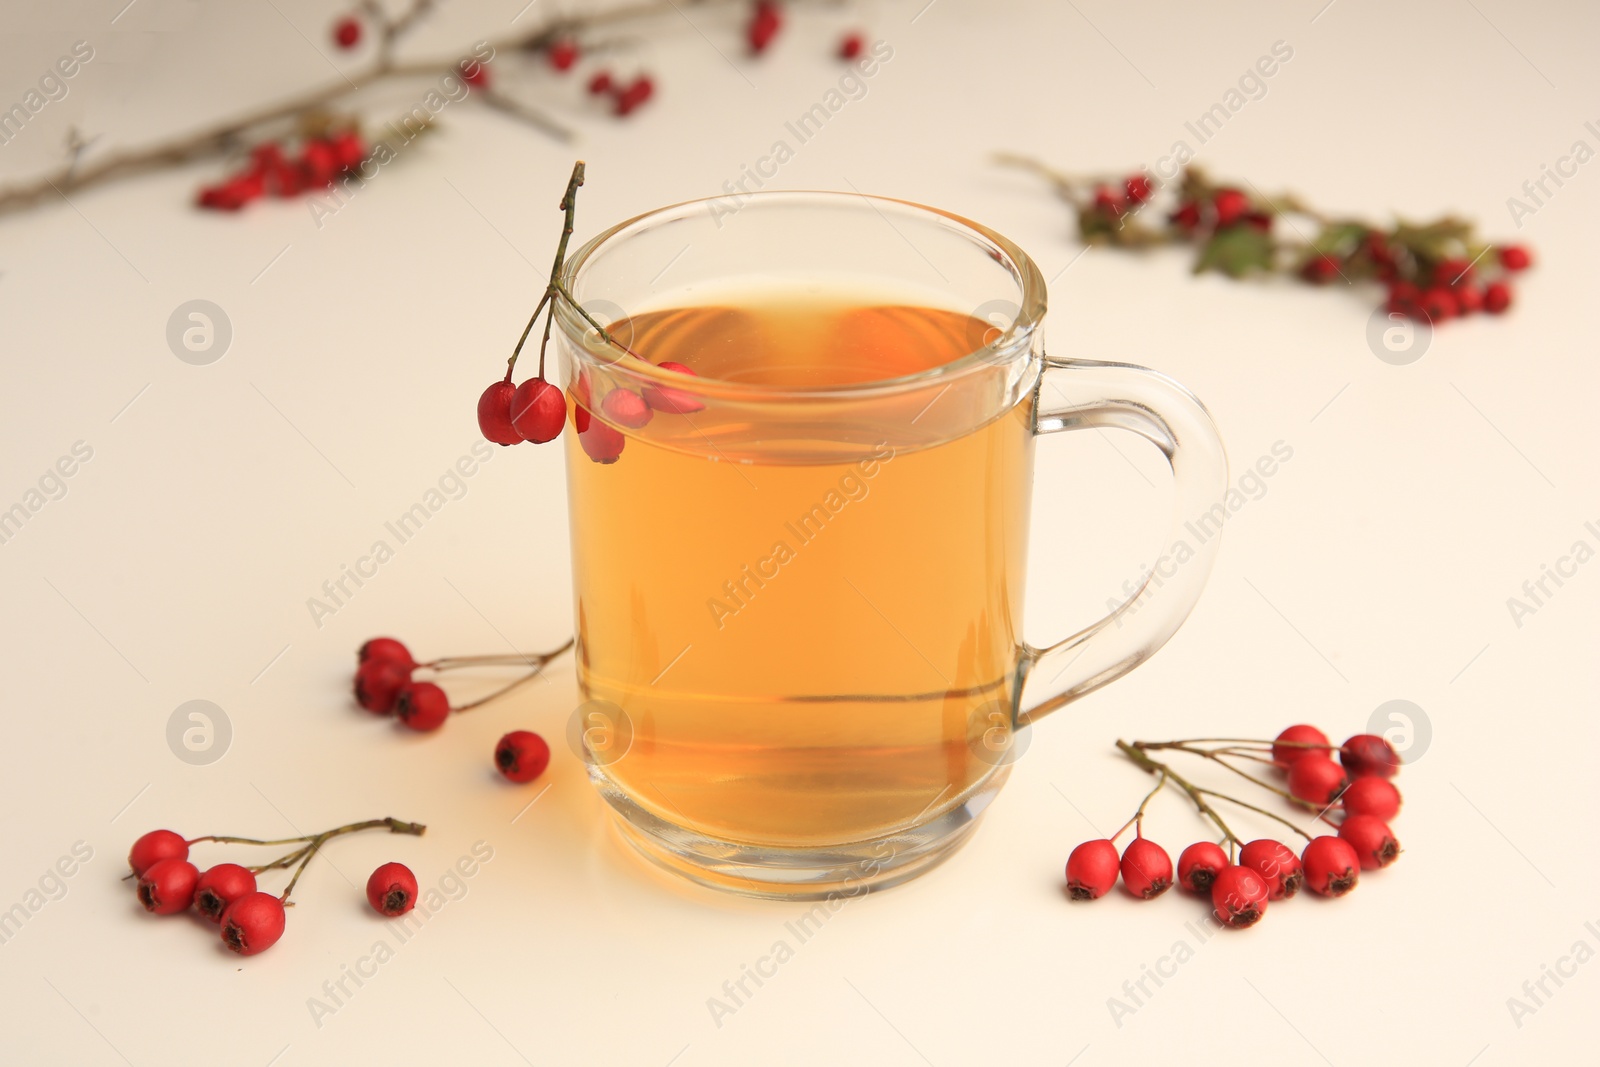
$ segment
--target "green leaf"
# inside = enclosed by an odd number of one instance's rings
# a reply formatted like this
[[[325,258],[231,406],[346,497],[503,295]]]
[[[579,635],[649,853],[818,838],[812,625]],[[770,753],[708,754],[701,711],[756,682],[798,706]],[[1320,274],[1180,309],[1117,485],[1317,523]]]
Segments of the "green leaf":
[[[1194,268],[1195,273],[1213,270],[1238,278],[1252,271],[1272,269],[1273,245],[1270,235],[1248,225],[1236,225],[1216,231],[1201,251]]]

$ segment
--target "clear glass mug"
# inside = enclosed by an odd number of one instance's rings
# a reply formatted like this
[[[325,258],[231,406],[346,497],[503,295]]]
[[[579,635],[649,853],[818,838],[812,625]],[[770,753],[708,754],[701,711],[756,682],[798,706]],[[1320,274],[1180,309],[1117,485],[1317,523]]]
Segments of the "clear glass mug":
[[[1129,672],[1162,645],[1188,615],[1207,577],[1220,539],[1209,538],[1171,574],[1154,576],[1116,612],[1058,643],[1036,648],[1020,635],[1034,442],[1038,434],[1095,427],[1129,430],[1156,444],[1170,461],[1177,498],[1167,544],[1179,542],[1183,520],[1206,514],[1227,490],[1224,448],[1202,403],[1164,375],[1136,366],[1054,358],[1044,354],[1045,285],[1035,264],[1015,245],[984,227],[937,209],[855,194],[771,192],[668,206],[607,229],[567,260],[563,280],[582,306],[643,359],[621,352],[564,302],[558,306],[558,352],[569,394],[586,398],[566,437],[580,694],[568,735],[627,840],[652,861],[701,883],[748,894],[805,900],[890,886],[933,867],[963,843],[1007,777],[1031,721]],[[780,386],[667,372],[635,326],[665,308],[767,303],[822,290],[857,294],[862,303],[928,308],[971,316],[970,355],[907,376],[842,385]],[[603,402],[611,390],[678,390],[643,428],[619,424]]]

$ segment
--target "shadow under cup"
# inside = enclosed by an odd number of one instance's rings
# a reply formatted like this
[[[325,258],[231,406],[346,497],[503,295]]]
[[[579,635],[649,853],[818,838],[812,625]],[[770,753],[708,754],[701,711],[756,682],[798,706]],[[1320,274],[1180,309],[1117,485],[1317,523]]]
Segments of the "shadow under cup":
[[[561,364],[587,434],[624,435],[615,462],[595,462],[575,428],[566,434],[580,693],[571,735],[626,838],[651,860],[707,885],[764,896],[817,897],[889,886],[932,867],[966,839],[1021,749],[1014,731],[1026,650],[1020,636],[1034,441],[1033,392],[1041,374],[1044,283],[1022,251],[986,229],[933,209],[852,194],[773,193],[677,205],[623,223],[586,244],[566,265],[566,284],[582,306],[642,360],[604,343],[582,316],[559,304]],[[778,386],[665,373],[634,324],[667,309],[804,303],[826,297],[863,306],[902,305],[956,313],[972,325],[954,360],[904,376],[845,385]],[[691,397],[633,428],[607,415],[608,393],[669,388]]]

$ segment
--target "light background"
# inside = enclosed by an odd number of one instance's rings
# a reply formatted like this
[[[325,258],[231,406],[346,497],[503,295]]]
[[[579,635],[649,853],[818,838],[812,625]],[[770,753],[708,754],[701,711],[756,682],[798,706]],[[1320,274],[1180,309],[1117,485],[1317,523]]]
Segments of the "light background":
[[[1600,380],[1590,339],[1600,168],[1586,165],[1518,230],[1505,202],[1600,122],[1591,52],[1600,16],[1578,4],[1301,2],[1139,5],[912,2],[796,12],[772,55],[746,60],[730,14],[671,15],[614,60],[656,73],[660,97],[627,123],[592,110],[578,83],[508,57],[496,76],[580,129],[590,169],[577,237],[643,209],[716,192],[839,79],[831,44],[851,24],[891,42],[895,56],[771,184],[899,195],[973,216],[1021,243],[1051,277],[1053,353],[1143,363],[1173,374],[1209,403],[1238,473],[1282,440],[1294,455],[1229,526],[1217,569],[1194,617],[1154,662],[1044,723],[973,843],[928,878],[842,907],[737,1013],[716,1026],[706,1002],[768,952],[805,907],[733,899],[670,881],[623,851],[561,736],[575,697],[568,660],[525,695],[418,738],[352,709],[347,693],[354,648],[390,631],[431,653],[554,646],[570,629],[564,498],[557,448],[503,450],[336,616],[317,628],[305,604],[477,440],[472,403],[519,330],[557,234],[554,204],[574,151],[467,102],[319,229],[303,201],[265,202],[227,218],[186,206],[214,163],[149,175],[0,218],[0,506],[13,504],[78,440],[94,455],[0,553],[8,714],[0,759],[0,910],[19,902],[79,840],[94,857],[0,947],[0,1058],[11,1063],[866,1063],[1389,1063],[1567,1063],[1589,1051],[1600,964],[1586,962],[1518,1025],[1506,1001],[1584,942],[1600,950],[1593,773],[1599,563],[1590,562],[1517,627],[1506,602],[1600,523],[1590,412]],[[1342,901],[1294,900],[1246,934],[1196,938],[1201,906],[1180,896],[1068,906],[1060,870],[1071,845],[1121,822],[1147,783],[1111,749],[1116,736],[1261,735],[1305,719],[1343,737],[1391,698],[1419,705],[1432,740],[1410,745],[1400,862]],[[1064,209],[1038,181],[988,162],[994,150],[1027,151],[1070,170],[1119,172],[1157,159],[1279,39],[1295,55],[1197,156],[1211,170],[1371,218],[1458,211],[1537,251],[1513,315],[1450,325],[1407,367],[1380,362],[1365,341],[1376,293],[1190,278],[1182,254],[1081,253]],[[138,144],[330,79],[332,6],[300,1],[198,4],[61,3],[7,4],[0,100],[7,107],[80,38],[97,56],[0,156],[7,180],[49,168],[71,124],[112,144]],[[239,961],[197,922],[146,918],[119,877],[128,843],[149,827],[271,835],[386,813],[430,823],[425,839],[368,837],[340,842],[304,878],[284,941],[264,956]],[[1088,435],[1040,443],[1029,630],[1041,642],[1089,620],[1151,556],[1167,500],[1159,455],[1133,438]],[[315,1023],[307,1001],[394,933],[354,889],[376,863],[398,857],[432,885],[481,839],[494,857],[334,1014]],[[222,306],[235,332],[224,359],[200,368],[174,359],[163,334],[174,307],[198,297]],[[504,33],[521,2],[446,4],[410,45],[430,55]],[[167,748],[168,716],[192,698],[223,707],[234,737],[219,762],[191,767]],[[551,737],[556,759],[539,786],[509,788],[488,767],[493,739],[519,725]],[[1196,950],[1135,1012],[1115,1019],[1107,1002],[1184,940]],[[1149,829],[1174,852],[1205,829],[1174,795],[1157,803]],[[381,120],[420,98],[414,83],[359,98]]]

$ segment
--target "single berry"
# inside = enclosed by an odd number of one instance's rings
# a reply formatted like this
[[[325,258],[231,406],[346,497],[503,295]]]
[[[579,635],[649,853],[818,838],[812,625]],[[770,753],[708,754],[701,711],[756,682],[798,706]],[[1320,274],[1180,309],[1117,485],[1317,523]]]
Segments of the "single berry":
[[[1375,776],[1362,776],[1352,782],[1341,798],[1346,816],[1359,815],[1370,815],[1386,822],[1398,814],[1401,806],[1401,797],[1396,787],[1387,779]]]
[[[1268,839],[1260,839],[1244,845],[1239,854],[1239,865],[1252,869],[1261,876],[1267,886],[1269,901],[1291,898],[1300,890],[1305,877],[1301,859],[1290,849],[1279,841]]]
[[[367,158],[368,150],[366,144],[354,130],[342,130],[333,134],[328,140],[338,166],[342,170],[347,170],[355,167]]]
[[[1423,291],[1418,301],[1418,308],[1430,323],[1438,323],[1455,316],[1459,309],[1454,293],[1446,285],[1435,285]]]
[[[1400,764],[1399,755],[1390,743],[1381,736],[1369,734],[1354,735],[1345,741],[1339,752],[1341,762],[1353,777],[1374,775],[1384,778],[1394,777],[1398,772]]]
[[[1303,279],[1314,284],[1325,284],[1332,281],[1340,272],[1339,264],[1335,257],[1325,254],[1319,254],[1307,260],[1301,267],[1300,274]]]
[[[1375,230],[1367,230],[1363,242],[1364,249],[1370,259],[1379,266],[1392,266],[1394,261],[1392,251],[1389,246],[1387,237],[1383,232]]]
[[[578,434],[580,445],[585,453],[594,461],[603,464],[610,464],[618,459],[626,443],[624,435],[619,431],[608,424],[597,419],[589,419],[587,411],[580,408],[587,424]]]
[[[408,670],[417,666],[408,648],[399,640],[387,637],[378,637],[369,640],[362,645],[358,652],[358,664],[374,660],[386,661],[397,663]]]
[[[1397,840],[1385,821],[1371,815],[1350,815],[1345,818],[1339,827],[1338,836],[1351,845],[1359,859],[1362,869],[1378,869],[1389,865],[1397,858],[1401,850]]]
[[[1107,839],[1097,839],[1084,842],[1073,849],[1066,864],[1067,887],[1070,898],[1075,901],[1098,899],[1110,890],[1117,880],[1120,863],[1118,852],[1114,843]]]
[[[1229,865],[1227,853],[1215,842],[1204,841],[1192,844],[1184,849],[1179,858],[1177,866],[1178,883],[1184,889],[1199,893],[1209,893],[1218,873]]]
[[[1470,284],[1473,280],[1474,267],[1470,260],[1458,258],[1447,258],[1439,261],[1434,268],[1434,279],[1436,283],[1455,288]]]
[[[782,27],[782,14],[778,5],[768,0],[759,0],[754,6],[751,18],[746,28],[746,35],[751,51],[758,54],[766,49]]]
[[[298,164],[304,174],[307,187],[324,187],[331,184],[342,168],[336,151],[330,142],[321,138],[312,138],[305,142]]]
[[[580,49],[578,44],[574,39],[564,38],[554,42],[548,47],[547,54],[549,62],[554,69],[564,72],[572,68],[580,56]]]
[[[1243,223],[1261,232],[1266,233],[1271,231],[1273,223],[1273,216],[1267,212],[1253,211],[1245,214],[1240,218]]]
[[[519,730],[504,735],[497,744],[494,751],[494,760],[496,767],[503,776],[512,782],[525,783],[533,781],[543,773],[549,763],[550,751],[548,745],[540,735],[531,731]]]
[[[1121,193],[1106,186],[1102,186],[1096,189],[1093,200],[1094,208],[1111,219],[1119,219],[1128,211],[1128,202]]]
[[[354,692],[358,703],[364,708],[377,714],[388,714],[393,710],[400,689],[410,681],[411,669],[395,661],[374,659],[360,664],[355,675]]]
[[[1483,291],[1472,285],[1464,285],[1456,288],[1453,292],[1457,305],[1458,314],[1465,316],[1483,309]]]
[[[1212,201],[1216,225],[1222,227],[1230,225],[1240,220],[1248,209],[1249,201],[1244,193],[1235,188],[1224,188],[1216,192]]]
[[[1486,311],[1492,314],[1500,314],[1509,308],[1512,301],[1512,295],[1510,287],[1506,283],[1497,281],[1488,284],[1483,291],[1483,306]]]
[[[1340,897],[1356,886],[1359,876],[1360,862],[1354,848],[1346,841],[1334,836],[1319,836],[1307,844],[1302,856],[1306,887],[1323,896]]]
[[[131,848],[128,858],[129,866],[135,875],[141,875],[157,862],[168,859],[187,859],[189,849],[186,840],[175,832],[163,829],[149,832],[138,838]]]
[[[1502,247],[1499,251],[1499,259],[1501,264],[1506,270],[1515,272],[1524,270],[1531,266],[1531,256],[1529,252],[1524,246],[1516,245]]]
[[[246,956],[255,955],[269,948],[281,938],[286,924],[286,915],[283,903],[277,896],[258,891],[249,893],[236,900],[224,911],[221,922],[221,936],[225,945],[234,952]]]
[[[1146,202],[1151,198],[1153,191],[1152,186],[1147,176],[1141,173],[1128,176],[1124,182],[1124,190],[1127,200],[1134,204],[1141,204]]]
[[[516,386],[506,380],[497,380],[484,390],[479,399],[477,407],[478,424],[485,438],[491,442],[502,445],[520,444],[524,440],[512,424],[511,413],[512,399],[517,390]]]
[[[1211,890],[1212,902],[1217,918],[1229,927],[1242,928],[1254,925],[1265,912],[1269,898],[1269,890],[1266,882],[1254,869],[1243,866],[1229,866],[1218,874]]]
[[[1173,866],[1169,855],[1161,846],[1143,837],[1135,837],[1123,852],[1120,862],[1120,872],[1125,886],[1133,895],[1147,900],[1159,896],[1172,886],[1173,878]]]
[[[408,913],[414,906],[418,891],[418,883],[413,873],[405,864],[389,861],[373,871],[366,885],[366,894],[369,904],[381,914],[392,917]]]
[[[353,48],[360,40],[362,36],[362,24],[357,18],[347,16],[338,20],[335,24],[333,32],[333,38],[338,47],[347,50]]]
[[[1310,725],[1298,724],[1287,728],[1278,734],[1270,755],[1277,766],[1285,768],[1307,755],[1328,756],[1329,749],[1307,746],[1328,746],[1330,741],[1320,729]],[[1292,742],[1295,744],[1283,744],[1283,742]]]
[[[236,900],[256,890],[256,877],[248,868],[232,863],[223,863],[212,867],[199,875],[193,898],[195,910],[212,922],[219,922],[227,907]]]
[[[612,389],[601,401],[601,412],[611,421],[621,426],[632,428],[640,428],[647,424],[654,415],[651,409],[641,394],[625,389]]]
[[[457,69],[463,81],[472,88],[485,89],[489,84],[489,73],[487,67],[481,62],[475,59],[462,60]]]
[[[1386,307],[1389,312],[1409,316],[1415,318],[1420,316],[1416,306],[1421,293],[1413,283],[1406,281],[1396,281],[1389,286]]]
[[[691,414],[704,410],[705,404],[691,394],[672,387],[651,385],[643,388],[642,393],[647,404],[653,409],[673,414]],[[695,377],[696,372],[684,364],[672,361],[665,361],[657,365],[661,369]]]
[[[1318,805],[1326,806],[1333,803],[1347,786],[1348,780],[1346,773],[1339,765],[1325,755],[1303,757],[1291,764],[1288,770],[1288,790],[1294,797]]]
[[[592,95],[601,95],[611,90],[614,84],[611,73],[606,70],[602,70],[592,75],[587,84],[587,91]]]
[[[188,908],[194,899],[199,873],[197,868],[185,859],[171,858],[154,863],[139,876],[136,888],[138,898],[147,911],[161,915],[175,914]]]
[[[428,682],[409,682],[399,688],[394,704],[395,713],[403,725],[418,731],[429,731],[439,728],[446,720],[451,710],[447,696],[438,685]]]
[[[542,378],[533,378],[517,387],[510,403],[510,421],[515,430],[523,439],[536,443],[548,442],[560,434],[566,417],[566,399],[560,388]]]
[[[626,116],[650,99],[654,90],[653,80],[648,75],[639,75],[617,94],[614,110],[617,115]]]
[[[837,53],[840,59],[849,61],[858,58],[863,50],[864,42],[862,34],[853,32],[847,34],[840,40]]]
[[[1193,230],[1199,225],[1201,218],[1200,206],[1193,200],[1183,202],[1168,218],[1171,223],[1183,230]]]

